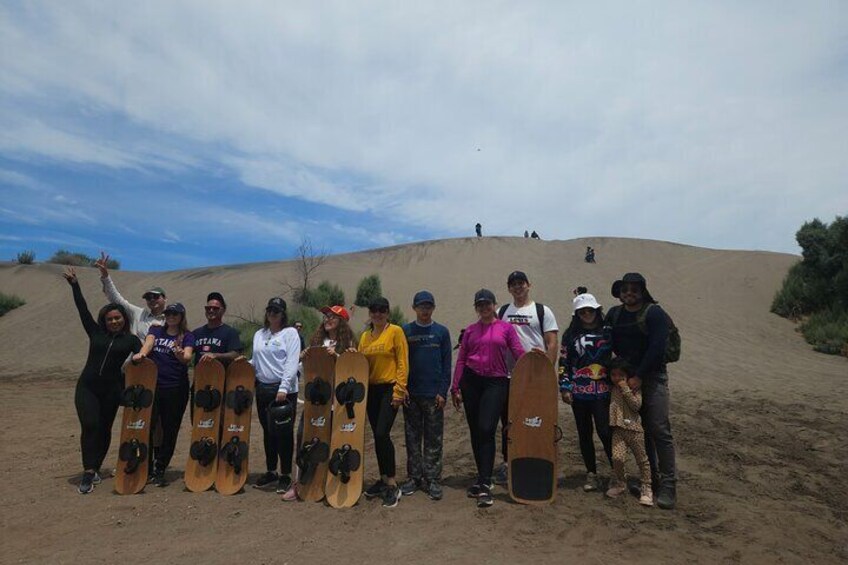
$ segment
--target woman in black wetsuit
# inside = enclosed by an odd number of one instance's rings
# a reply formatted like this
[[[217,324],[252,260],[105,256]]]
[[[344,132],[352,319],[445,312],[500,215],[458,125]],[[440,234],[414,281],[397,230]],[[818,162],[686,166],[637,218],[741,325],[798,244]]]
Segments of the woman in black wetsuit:
[[[77,383],[75,393],[75,404],[81,427],[80,439],[84,472],[78,490],[82,494],[88,494],[100,480],[99,471],[110,444],[112,427],[119,405],[123,384],[122,366],[130,355],[140,350],[141,342],[131,331],[131,321],[125,309],[120,305],[111,303],[101,308],[95,322],[84,299],[73,267],[68,267],[63,275],[72,288],[73,296],[82,324],[89,338],[89,349],[86,363]]]

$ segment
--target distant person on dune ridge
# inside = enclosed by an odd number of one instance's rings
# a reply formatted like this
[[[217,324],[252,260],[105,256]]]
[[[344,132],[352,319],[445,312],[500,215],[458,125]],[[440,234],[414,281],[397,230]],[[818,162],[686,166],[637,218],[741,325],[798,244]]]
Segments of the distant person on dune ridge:
[[[450,332],[446,327],[433,321],[432,315],[435,308],[435,298],[429,291],[421,290],[413,298],[413,307],[417,319],[402,326],[409,348],[409,363],[408,396],[403,408],[405,428],[408,480],[400,486],[402,495],[410,495],[421,488],[432,500],[440,500],[443,495],[441,484],[444,417],[444,409],[451,380],[451,366],[452,354]]]
[[[635,375],[642,380],[642,404],[640,412],[645,430],[645,444],[652,472],[652,490],[657,496],[657,506],[664,509],[673,509],[676,503],[676,461],[674,444],[669,417],[669,399],[668,378],[665,354],[671,328],[670,318],[656,302],[648,291],[645,278],[640,273],[628,273],[612,284],[611,294],[623,304],[611,308],[604,322],[612,328],[613,350],[616,356],[625,358],[635,368]]]
[[[595,251],[592,247],[588,246],[587,246],[584,258],[585,263],[595,263]]]
[[[495,294],[487,289],[481,289],[474,295],[474,307],[479,319],[465,329],[457,359],[451,389],[453,405],[457,410],[464,407],[471,438],[471,445],[477,472],[474,484],[466,492],[468,497],[477,499],[477,506],[483,508],[491,506],[494,502],[492,478],[496,448],[495,436],[499,419],[506,404],[509,391],[509,377],[508,362],[510,353],[514,359],[520,358],[525,352],[514,326],[497,318]]]
[[[77,491],[81,494],[90,493],[101,480],[100,469],[110,446],[112,427],[119,407],[124,381],[122,368],[129,356],[141,350],[141,342],[131,331],[130,316],[121,304],[110,303],[101,308],[95,320],[92,316],[83,297],[74,268],[68,267],[63,275],[72,289],[74,302],[84,329],[89,339],[88,357],[76,385],[74,401],[81,429],[80,440],[83,468],[83,475]]]
[[[571,405],[578,434],[580,451],[586,468],[587,477],[582,490],[587,492],[596,491],[600,488],[598,479],[595,448],[593,436],[595,431],[601,441],[608,460],[612,463],[611,437],[609,422],[610,384],[607,367],[612,356],[612,345],[610,329],[604,325],[603,310],[593,295],[584,292],[577,295],[572,301],[573,313],[572,320],[562,339],[559,364],[561,397],[564,402]]]
[[[540,239],[540,237],[536,231],[534,229],[531,234],[531,239]]]
[[[109,301],[123,306],[131,316],[133,333],[138,337],[140,341],[144,342],[151,326],[164,325],[165,321],[164,312],[167,302],[165,291],[160,287],[154,287],[147,290],[141,297],[146,301],[146,306],[142,307],[131,304],[121,295],[109,274],[107,265],[110,258],[105,252],[101,252],[101,256],[93,265],[99,269],[104,293]]]
[[[475,226],[476,235],[478,238],[482,237],[482,225],[478,222]]]

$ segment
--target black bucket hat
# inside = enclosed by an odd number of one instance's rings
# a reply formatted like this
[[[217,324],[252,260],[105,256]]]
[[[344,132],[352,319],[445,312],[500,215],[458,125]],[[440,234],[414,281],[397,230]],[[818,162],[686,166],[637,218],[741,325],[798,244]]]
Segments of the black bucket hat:
[[[615,281],[612,286],[611,291],[612,296],[616,298],[620,298],[620,290],[623,283],[636,283],[641,285],[643,297],[646,302],[657,303],[650,294],[647,288],[644,276],[639,273],[627,273],[620,279]]]

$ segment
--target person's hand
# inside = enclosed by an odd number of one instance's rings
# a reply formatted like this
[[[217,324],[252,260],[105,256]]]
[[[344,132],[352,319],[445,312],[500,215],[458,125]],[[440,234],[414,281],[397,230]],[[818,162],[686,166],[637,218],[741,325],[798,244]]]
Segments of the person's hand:
[[[642,383],[642,381],[640,377],[634,375],[633,377],[630,377],[627,381],[628,386],[632,389],[635,390],[641,387]]]
[[[533,351],[538,352],[544,354],[546,354],[546,351],[538,347],[534,347],[530,350]]]
[[[458,391],[452,392],[452,403],[455,409],[458,411],[461,409],[462,403],[462,396],[461,392],[457,390]]]
[[[438,410],[443,410],[446,404],[446,399],[442,396],[437,394],[435,398],[435,408]]]
[[[302,360],[304,359],[307,353],[308,349],[309,348],[305,349],[300,352],[299,359]]]
[[[339,357],[339,355],[336,351],[334,347],[332,347],[328,346],[326,349],[328,354],[333,357]]]
[[[146,355],[142,353],[138,353],[133,355],[132,360],[133,363],[136,364],[138,363],[146,357]]]
[[[78,282],[74,267],[68,266],[63,274],[63,276],[70,285],[77,284]]]
[[[282,403],[286,401],[287,399],[287,393],[279,391],[278,392],[275,399],[276,403]]]
[[[184,356],[184,348],[180,345],[176,345],[176,344],[172,347],[172,351],[173,351],[175,356],[179,358],[183,358]]]
[[[405,402],[405,398],[397,397],[393,397],[391,401],[391,405],[394,410],[397,410]]]
[[[107,264],[110,258],[108,254],[101,250],[101,255],[99,259],[95,261],[94,266],[98,268],[101,278],[104,279],[109,275]]]
[[[351,353],[356,353],[357,351],[355,347],[350,347],[345,351]]]
[[[562,391],[561,393],[562,401],[567,404],[571,405],[573,401],[573,397],[571,392],[566,391]]]
[[[209,363],[216,360],[217,356],[217,354],[213,353],[206,353],[204,354],[203,354],[199,361],[199,363],[203,363],[204,364]]]

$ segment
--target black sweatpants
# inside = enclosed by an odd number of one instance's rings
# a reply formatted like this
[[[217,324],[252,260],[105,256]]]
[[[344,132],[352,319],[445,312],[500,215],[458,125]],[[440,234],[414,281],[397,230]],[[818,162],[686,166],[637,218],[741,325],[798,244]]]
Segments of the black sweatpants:
[[[377,459],[380,475],[392,478],[396,476],[396,469],[395,450],[390,434],[393,425],[398,411],[391,406],[394,383],[385,383],[383,384],[369,384],[366,409],[373,434]]]
[[[596,458],[593,434],[596,429],[597,434],[601,441],[608,460],[612,463],[611,432],[609,424],[609,412],[610,398],[574,399],[572,405],[579,441],[580,450],[587,472],[597,473]]]
[[[292,425],[286,433],[279,433],[273,426],[269,425],[268,416],[268,409],[275,401],[279,388],[279,384],[264,384],[257,381],[255,393],[258,419],[263,430],[263,441],[265,453],[267,471],[276,472],[279,464],[280,474],[291,476],[294,446],[294,424],[297,406],[297,393],[288,393],[286,398],[292,405]]]
[[[488,377],[476,375],[466,372],[461,379],[460,387],[471,438],[472,447],[478,474],[477,480],[478,484],[491,483],[496,447],[496,442],[495,438],[498,422],[509,393],[509,379],[505,377]]]
[[[153,447],[152,452],[155,473],[163,473],[169,465],[174,453],[182,421],[188,401],[190,384],[187,379],[178,386],[171,388],[157,388],[153,408],[151,436],[152,438],[156,427],[161,425],[162,435],[161,445]]]
[[[76,387],[74,400],[81,428],[80,441],[82,457],[83,470],[99,470],[104,460],[109,448],[111,440],[111,431],[120,403],[122,389],[119,384],[100,386],[78,380]]]

